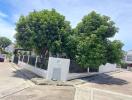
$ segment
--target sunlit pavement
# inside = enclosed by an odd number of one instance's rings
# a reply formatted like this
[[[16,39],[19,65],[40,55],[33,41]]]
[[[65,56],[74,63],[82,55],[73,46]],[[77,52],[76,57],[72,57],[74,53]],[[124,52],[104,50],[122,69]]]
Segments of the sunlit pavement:
[[[6,63],[0,63],[0,99],[3,100],[74,100],[75,90],[75,88],[70,86],[56,86],[40,85],[36,85],[29,80],[22,72],[14,68],[14,67],[12,64],[8,63],[4,62]],[[102,74],[89,78],[84,78],[79,80],[82,80],[86,82],[83,84],[78,85],[81,89],[85,90],[88,88],[93,88],[97,91],[93,93],[97,98],[99,97],[102,99],[96,99],[99,100],[106,99],[106,97],[110,96],[111,98],[115,98],[114,95],[120,93],[124,95],[128,95],[132,96],[132,72],[124,70],[122,72],[111,74]],[[79,92],[80,92],[82,96],[79,94],[77,95],[81,97],[82,98],[76,100],[83,100],[82,95],[84,98],[86,95],[86,100],[90,97],[88,91],[86,91],[83,93],[82,94],[80,90]],[[104,95],[105,92],[111,93],[110,94],[106,94]],[[118,97],[122,98],[121,96],[117,96],[116,98]],[[112,100],[116,100],[114,99],[109,99]],[[125,99],[128,100],[132,100],[130,99]],[[120,99],[118,100],[122,100],[124,99]],[[90,94],[91,96],[91,91]],[[112,94],[111,96],[109,95]],[[101,97],[100,95],[101,93]]]
[[[4,63],[0,63],[0,99],[5,100],[74,100],[74,93],[75,89],[72,87],[66,87],[60,86],[62,87],[52,86],[37,86],[33,84],[30,80],[19,71],[14,68],[10,63],[6,63],[6,62]]]
[[[114,92],[121,93],[127,95],[131,95],[132,97],[132,72],[124,70],[122,72],[111,74],[112,75],[106,74],[102,74],[95,77],[90,78],[92,79],[87,78],[89,79],[85,78],[84,80],[88,82],[87,83],[82,85],[80,85],[80,87],[85,88],[89,87],[94,88],[100,89],[102,90],[106,90]]]

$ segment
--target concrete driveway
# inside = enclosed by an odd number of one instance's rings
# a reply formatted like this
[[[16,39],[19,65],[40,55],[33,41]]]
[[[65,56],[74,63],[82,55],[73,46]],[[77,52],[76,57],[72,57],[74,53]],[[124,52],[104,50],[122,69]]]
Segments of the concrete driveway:
[[[16,70],[12,64],[4,62],[5,63],[0,63],[0,99],[5,100],[74,100],[74,93],[75,89],[73,87],[65,86],[67,87],[60,86],[62,87],[50,86],[37,86],[34,84],[27,78],[30,78],[26,76],[20,71]],[[31,74],[30,77],[31,78],[32,78]],[[34,78],[34,75],[33,76]]]

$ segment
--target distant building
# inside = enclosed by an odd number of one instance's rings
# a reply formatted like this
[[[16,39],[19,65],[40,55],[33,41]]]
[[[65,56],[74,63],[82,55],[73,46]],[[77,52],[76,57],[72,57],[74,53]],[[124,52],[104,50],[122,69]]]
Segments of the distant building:
[[[132,64],[132,50],[130,50],[126,53],[125,58],[125,62],[128,64]]]
[[[5,48],[5,51],[11,53],[13,52],[15,48],[15,44],[11,44]]]

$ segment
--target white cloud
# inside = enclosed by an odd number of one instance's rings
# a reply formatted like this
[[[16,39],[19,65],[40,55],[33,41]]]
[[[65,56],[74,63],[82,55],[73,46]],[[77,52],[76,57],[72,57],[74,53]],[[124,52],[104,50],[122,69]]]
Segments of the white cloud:
[[[35,1],[31,0],[7,0],[9,5],[11,5],[11,7],[9,7],[13,9],[10,10],[12,14],[9,16],[11,21],[15,23],[18,19],[20,15],[26,15],[30,12],[34,10],[49,9],[54,8],[59,12],[65,16],[66,16],[66,19],[70,21],[73,28],[74,27],[75,27],[78,22],[80,22],[80,21],[84,15],[88,14],[90,11],[94,10],[98,12],[99,13],[110,16],[119,28],[119,33],[117,33],[113,39],[119,39],[123,41],[126,45],[124,47],[128,49],[132,48],[130,44],[132,42],[131,35],[132,31],[131,28],[131,24],[132,8],[132,4],[131,0],[111,0],[113,1],[107,0],[102,0],[102,2],[101,2],[98,0],[94,0],[94,2],[90,0],[33,0]],[[6,36],[7,35],[8,37],[10,32],[10,34],[11,39],[12,39],[15,32],[14,27],[5,21],[4,20],[0,20],[0,35],[2,34]],[[7,16],[1,12],[0,13],[0,18],[3,18]],[[127,46],[128,44],[129,46],[129,47]]]
[[[7,18],[5,17],[9,17],[7,15],[0,11],[0,17]]]
[[[15,33],[14,26],[7,22],[1,18],[0,19],[0,36],[4,36],[12,40],[13,41],[14,41],[14,37],[13,39]]]

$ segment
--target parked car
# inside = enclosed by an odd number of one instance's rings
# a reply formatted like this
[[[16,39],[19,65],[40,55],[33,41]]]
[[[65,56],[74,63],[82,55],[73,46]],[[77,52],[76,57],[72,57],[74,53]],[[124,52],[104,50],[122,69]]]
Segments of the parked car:
[[[0,54],[0,62],[4,62],[5,58],[5,55]]]

